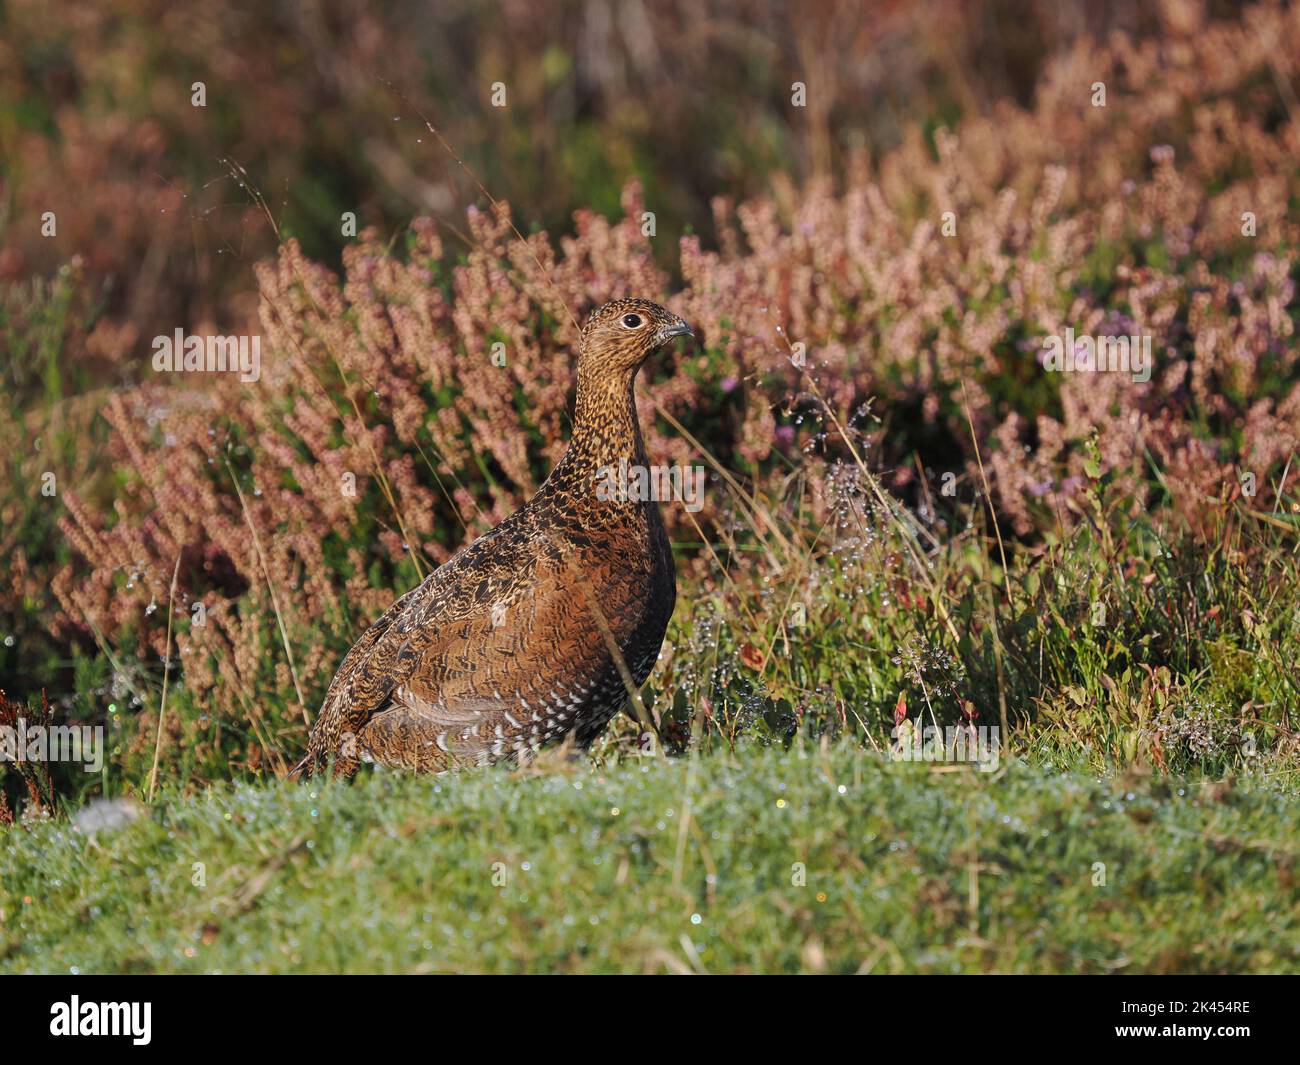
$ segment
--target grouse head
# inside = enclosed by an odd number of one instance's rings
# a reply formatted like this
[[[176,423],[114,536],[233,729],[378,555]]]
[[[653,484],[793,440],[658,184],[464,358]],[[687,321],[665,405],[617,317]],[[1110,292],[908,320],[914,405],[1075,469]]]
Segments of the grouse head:
[[[582,329],[578,371],[579,378],[606,379],[621,383],[630,380],[650,354],[659,347],[677,336],[693,335],[691,328],[679,317],[658,304],[639,298],[625,298],[608,302],[594,311]]]

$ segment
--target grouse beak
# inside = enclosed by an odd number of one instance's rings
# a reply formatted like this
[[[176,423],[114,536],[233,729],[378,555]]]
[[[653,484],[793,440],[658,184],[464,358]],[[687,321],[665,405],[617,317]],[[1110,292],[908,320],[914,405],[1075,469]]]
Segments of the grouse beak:
[[[656,345],[663,344],[679,336],[694,336],[693,329],[683,320],[678,318],[674,323],[662,328],[656,336]]]

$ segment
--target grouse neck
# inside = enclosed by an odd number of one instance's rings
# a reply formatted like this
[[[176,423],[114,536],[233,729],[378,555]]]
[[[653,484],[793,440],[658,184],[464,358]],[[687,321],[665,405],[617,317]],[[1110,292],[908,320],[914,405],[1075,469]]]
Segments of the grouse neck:
[[[625,380],[579,380],[573,434],[568,450],[552,475],[567,480],[579,479],[590,485],[601,471],[607,468],[617,468],[621,462],[646,466],[648,462],[636,409],[633,390],[634,376]]]

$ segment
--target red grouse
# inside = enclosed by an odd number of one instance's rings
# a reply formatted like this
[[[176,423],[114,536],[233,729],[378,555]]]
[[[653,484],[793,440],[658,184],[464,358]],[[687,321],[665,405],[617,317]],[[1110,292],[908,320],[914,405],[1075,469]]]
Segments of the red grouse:
[[[610,469],[648,464],[633,398],[633,379],[648,356],[667,341],[692,332],[680,318],[653,302],[622,298],[596,309],[581,332],[574,431],[569,447],[546,481],[523,507],[463,550],[396,602],[357,640],[334,677],[296,774],[308,775],[332,763],[337,774],[352,775],[362,760],[418,771],[439,771],[522,757],[571,733],[578,747],[588,746],[629,699],[629,684],[642,685],[656,660],[675,601],[675,573],[668,537],[656,503],[597,489]]]

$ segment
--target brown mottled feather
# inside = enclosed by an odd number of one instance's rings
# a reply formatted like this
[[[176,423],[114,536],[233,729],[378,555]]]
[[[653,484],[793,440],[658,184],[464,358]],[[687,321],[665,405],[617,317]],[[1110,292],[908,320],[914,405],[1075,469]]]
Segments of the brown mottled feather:
[[[335,675],[311,735],[307,754],[294,771],[306,776],[333,761],[336,772],[351,775],[362,759],[419,771],[436,771],[518,757],[573,733],[578,746],[587,746],[627,702],[628,690],[608,643],[612,637],[636,686],[644,683],[658,654],[675,601],[675,575],[668,538],[656,503],[597,498],[597,478],[604,467],[648,463],[633,402],[632,381],[651,351],[688,328],[678,317],[650,301],[624,298],[595,310],[581,334],[574,434],[566,454],[531,500],[396,601],[357,641]],[[625,325],[629,314],[641,320],[639,328]]]

